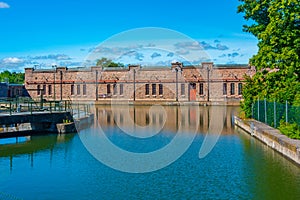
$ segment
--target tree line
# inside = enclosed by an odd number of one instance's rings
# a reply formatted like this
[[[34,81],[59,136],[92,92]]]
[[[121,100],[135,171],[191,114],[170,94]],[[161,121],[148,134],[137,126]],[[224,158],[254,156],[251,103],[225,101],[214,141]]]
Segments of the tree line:
[[[18,84],[23,84],[25,79],[25,74],[20,72],[16,73],[18,72],[11,72],[7,70],[6,70],[0,73],[0,81],[2,82],[6,82]]]
[[[300,5],[298,0],[258,0],[254,1],[250,0],[238,0],[242,3],[238,7],[238,13],[243,13],[245,19],[253,23],[243,26],[243,31],[253,34],[258,40],[258,52],[250,60],[250,65],[256,66],[257,73],[252,77],[246,75],[246,83],[243,89],[243,94],[244,100],[241,105],[241,107],[246,117],[251,117],[251,107],[253,103],[259,99],[265,98],[282,103],[287,101],[294,106],[300,106]],[[293,126],[293,131],[300,135],[300,129],[299,125],[293,125],[281,123],[281,129],[284,130],[283,126]]]

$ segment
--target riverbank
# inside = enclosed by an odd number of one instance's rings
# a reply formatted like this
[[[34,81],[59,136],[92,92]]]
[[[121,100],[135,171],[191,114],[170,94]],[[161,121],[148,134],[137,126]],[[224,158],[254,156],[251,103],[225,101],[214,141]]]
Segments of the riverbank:
[[[234,121],[235,125],[249,133],[252,136],[256,138],[267,145],[287,158],[291,160],[300,166],[300,140],[293,139],[289,138],[285,135],[281,134],[280,131],[256,120],[252,119],[243,120],[235,116]]]

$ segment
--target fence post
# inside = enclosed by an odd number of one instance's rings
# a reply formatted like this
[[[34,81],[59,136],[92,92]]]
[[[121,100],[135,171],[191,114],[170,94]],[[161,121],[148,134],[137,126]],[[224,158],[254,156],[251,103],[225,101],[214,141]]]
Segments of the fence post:
[[[274,127],[277,128],[276,123],[276,103],[274,99]]]
[[[266,98],[264,98],[264,108],[265,120],[266,125],[267,123],[267,109]]]
[[[30,112],[32,115],[32,102],[30,102]]]
[[[288,123],[288,101],[286,99],[286,123]]]
[[[50,113],[52,113],[52,102],[50,100]]]
[[[256,120],[261,121],[259,120],[260,114],[260,110],[259,101],[259,97],[257,102],[259,103],[257,103],[258,111],[258,119]]]

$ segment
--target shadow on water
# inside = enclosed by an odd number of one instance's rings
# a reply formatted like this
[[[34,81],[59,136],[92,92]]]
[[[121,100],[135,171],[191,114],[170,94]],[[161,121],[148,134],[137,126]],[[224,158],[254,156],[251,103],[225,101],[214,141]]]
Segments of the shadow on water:
[[[236,132],[240,135],[241,140],[245,154],[244,159],[245,157],[246,164],[249,171],[248,175],[253,177],[249,178],[249,177],[244,180],[252,180],[248,184],[254,199],[300,199],[300,190],[299,186],[300,182],[300,167],[292,161],[284,157],[279,153],[272,149],[255,138],[251,137],[250,135],[240,128],[236,128]]]
[[[16,156],[24,154],[29,154],[48,149],[53,149],[57,143],[66,143],[71,140],[74,136],[76,134],[68,134],[64,135],[52,134],[54,135],[38,136],[30,136],[26,137],[26,140],[20,143],[17,141],[14,143],[0,145],[0,157]]]
[[[62,135],[52,134],[54,135],[34,136],[30,136],[17,138],[10,138],[9,141],[11,143],[5,144],[1,144],[0,147],[0,158],[3,157],[9,157],[9,161],[10,169],[11,171],[13,169],[14,161],[13,163],[14,157],[18,157],[24,155],[28,155],[30,159],[31,166],[33,166],[34,158],[34,154],[42,151],[46,150],[50,152],[50,160],[52,160],[53,149],[59,144],[62,143],[68,143],[73,138],[75,134]],[[14,144],[11,141],[15,140]],[[6,139],[0,139],[3,140],[8,140]]]

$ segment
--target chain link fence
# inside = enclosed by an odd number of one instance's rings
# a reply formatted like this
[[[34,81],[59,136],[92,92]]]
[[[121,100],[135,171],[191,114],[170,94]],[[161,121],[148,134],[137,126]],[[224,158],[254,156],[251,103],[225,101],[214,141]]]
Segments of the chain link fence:
[[[300,106],[296,106],[290,105],[286,100],[286,104],[279,103],[275,101],[269,101],[266,99],[262,100],[259,100],[252,104],[252,118],[253,118],[264,123],[269,125],[275,128],[278,128],[280,124],[281,119],[282,120],[287,123],[291,123],[289,124],[296,123],[299,127],[300,125]]]

